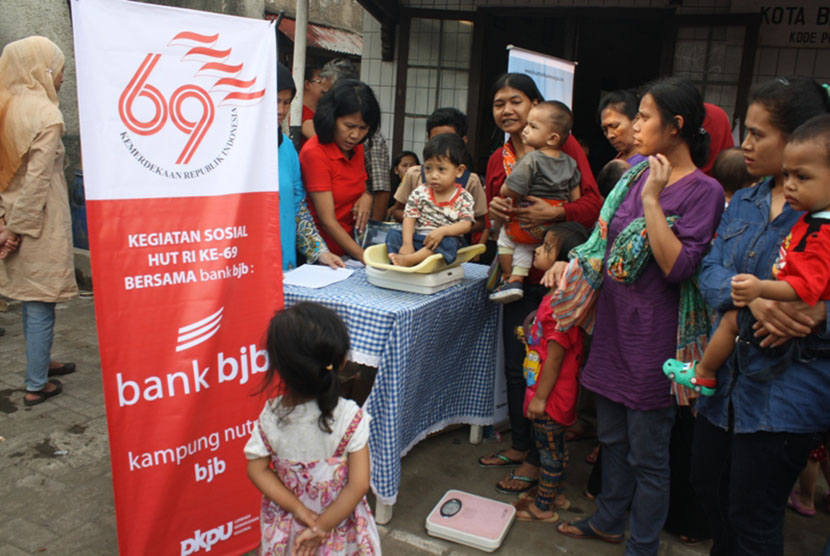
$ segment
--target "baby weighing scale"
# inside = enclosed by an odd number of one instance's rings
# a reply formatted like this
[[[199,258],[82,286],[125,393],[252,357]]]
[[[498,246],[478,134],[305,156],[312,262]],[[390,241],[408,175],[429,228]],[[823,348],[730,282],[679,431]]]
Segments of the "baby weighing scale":
[[[366,265],[366,278],[373,285],[384,288],[422,294],[433,294],[460,283],[464,276],[464,269],[459,265],[469,261],[486,250],[486,246],[479,244],[460,248],[457,253],[457,258],[452,264],[448,265],[440,254],[431,255],[417,265],[410,267],[394,266],[389,259],[385,244],[377,244],[366,248],[364,252],[364,261]]]
[[[457,490],[448,490],[426,518],[426,530],[429,535],[475,548],[487,552],[492,552],[500,547],[515,517],[516,509],[512,505]]]

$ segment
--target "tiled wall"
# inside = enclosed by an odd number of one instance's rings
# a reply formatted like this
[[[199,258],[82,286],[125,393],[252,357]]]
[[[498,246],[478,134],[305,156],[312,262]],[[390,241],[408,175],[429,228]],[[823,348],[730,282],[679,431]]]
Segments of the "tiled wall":
[[[756,62],[753,74],[753,84],[778,76],[790,74],[798,74],[811,76],[820,83],[830,83],[830,48],[779,48],[761,47],[756,55]]]
[[[388,142],[391,150],[392,130],[394,119],[395,90],[397,62],[383,62],[381,58],[381,51],[380,24],[366,11],[364,17],[363,40],[363,51],[361,63],[361,79],[372,87],[378,99],[381,109],[381,130]],[[394,52],[398,52],[397,45]]]

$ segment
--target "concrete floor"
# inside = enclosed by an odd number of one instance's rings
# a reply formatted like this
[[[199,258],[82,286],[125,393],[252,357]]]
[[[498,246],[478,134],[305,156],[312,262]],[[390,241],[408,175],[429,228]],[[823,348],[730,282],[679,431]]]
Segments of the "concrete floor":
[[[118,553],[104,405],[92,299],[78,299],[58,305],[54,358],[76,361],[79,371],[64,378],[65,392],[47,403],[28,409],[22,403],[25,360],[19,303],[11,303],[7,312],[0,312],[0,327],[6,328],[6,335],[0,338],[0,502],[0,556],[39,555],[110,555]],[[384,552],[389,555],[404,556],[429,554],[447,556],[475,555],[480,551],[430,537],[425,532],[424,519],[446,490],[454,488],[508,502],[513,498],[497,493],[493,488],[502,472],[478,468],[476,458],[499,447],[496,443],[470,445],[466,427],[434,436],[417,445],[404,460],[401,490],[391,523],[380,527]],[[615,546],[596,541],[577,541],[558,534],[552,524],[516,522],[497,554],[524,556],[542,554],[622,555],[622,545]],[[786,529],[786,555],[819,555],[830,532],[830,515],[822,509],[814,518],[805,518],[788,511]],[[591,468],[583,460],[593,444],[589,441],[572,442],[567,494],[574,502],[574,510],[560,514],[567,519],[590,514],[595,505],[580,496]],[[669,534],[663,534],[660,554],[689,556],[709,553],[706,542],[688,547]]]

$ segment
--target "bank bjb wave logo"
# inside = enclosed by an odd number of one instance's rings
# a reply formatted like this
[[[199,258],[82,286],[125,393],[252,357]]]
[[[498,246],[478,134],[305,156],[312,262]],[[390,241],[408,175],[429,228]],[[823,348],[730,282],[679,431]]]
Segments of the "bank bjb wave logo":
[[[248,70],[240,57],[234,55],[233,49],[221,44],[219,34],[209,35],[186,31],[176,34],[168,44],[165,53],[148,53],[140,63],[119,97],[118,110],[121,121],[127,129],[120,134],[122,142],[136,161],[151,172],[173,179],[193,179],[207,174],[224,161],[232,150],[236,140],[239,123],[238,109],[258,104],[265,97],[266,91],[260,80]]]

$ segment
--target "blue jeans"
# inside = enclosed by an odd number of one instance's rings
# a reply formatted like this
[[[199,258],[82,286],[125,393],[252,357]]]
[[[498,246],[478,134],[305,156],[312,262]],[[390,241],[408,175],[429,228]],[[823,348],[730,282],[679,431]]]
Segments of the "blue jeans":
[[[737,434],[714,425],[700,413],[696,419],[693,443],[691,481],[710,522],[713,536],[711,556],[783,555],[783,531],[787,501],[794,483],[807,461],[808,454],[814,445],[814,435],[806,433],[771,432],[761,431],[745,434]]]
[[[433,251],[442,255],[447,264],[453,263],[457,257],[457,251],[459,247],[459,239],[453,236],[448,236],[443,238],[437,247]],[[398,253],[402,245],[402,232],[396,229],[392,229],[387,232],[386,239],[387,253]],[[415,252],[424,247],[423,243],[426,236],[422,234],[413,234],[413,245]]]
[[[22,305],[22,312],[23,330],[26,342],[26,361],[27,359],[25,385],[27,391],[32,392],[40,391],[46,386],[48,379],[48,370],[51,357],[51,352],[55,319],[55,303],[24,301]]]
[[[626,512],[630,506],[630,537],[626,545],[626,554],[657,555],[659,544],[659,534],[668,515],[670,483],[669,452],[670,437],[676,413],[675,407],[645,411],[632,409],[597,394],[596,401],[598,434],[602,449],[602,489],[596,500],[598,510],[588,521],[598,531],[612,535],[624,534],[626,522]]]

